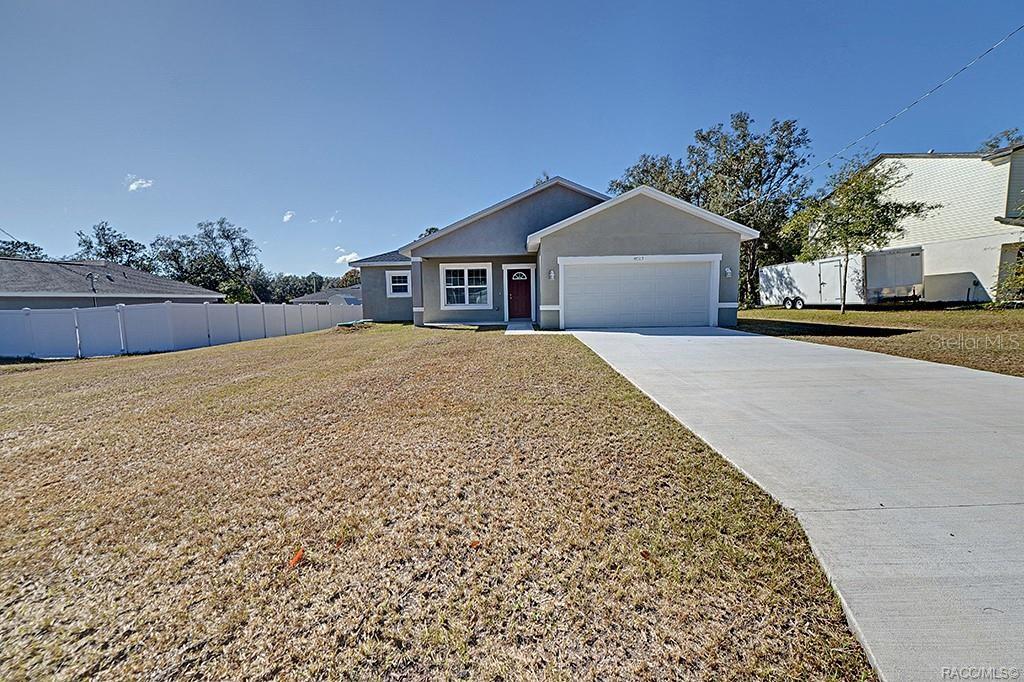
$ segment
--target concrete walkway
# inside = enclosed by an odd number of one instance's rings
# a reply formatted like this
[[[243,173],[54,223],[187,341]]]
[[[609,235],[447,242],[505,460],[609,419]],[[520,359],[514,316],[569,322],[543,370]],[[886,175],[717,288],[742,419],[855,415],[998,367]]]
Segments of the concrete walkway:
[[[577,337],[783,504],[795,511],[847,609],[848,617],[882,678],[894,680],[959,679],[950,676],[983,669],[1015,669],[1024,679],[1024,379],[861,351],[706,328],[702,329],[596,331],[576,332]]]

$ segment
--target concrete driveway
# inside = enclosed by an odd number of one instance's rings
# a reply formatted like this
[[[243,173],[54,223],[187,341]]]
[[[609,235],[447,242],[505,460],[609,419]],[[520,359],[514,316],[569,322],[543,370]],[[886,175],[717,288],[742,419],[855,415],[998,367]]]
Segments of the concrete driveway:
[[[981,679],[1013,679],[1014,670],[1024,678],[1024,379],[854,350],[708,328],[575,332],[579,339],[798,516],[809,537],[875,667],[886,680],[975,679],[965,676],[1005,672],[1007,676]]]

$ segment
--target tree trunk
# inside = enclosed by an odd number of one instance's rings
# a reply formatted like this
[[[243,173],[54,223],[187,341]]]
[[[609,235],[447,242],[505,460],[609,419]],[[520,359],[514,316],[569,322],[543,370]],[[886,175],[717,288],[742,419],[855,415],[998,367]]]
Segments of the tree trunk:
[[[743,243],[741,247],[741,273],[737,273],[740,278],[739,285],[740,303],[747,306],[756,306],[760,304],[757,259],[757,247],[760,239],[754,239]]]
[[[841,314],[845,314],[846,310],[847,288],[847,283],[849,260],[850,256],[849,252],[845,252],[844,255],[842,270],[841,287]]]

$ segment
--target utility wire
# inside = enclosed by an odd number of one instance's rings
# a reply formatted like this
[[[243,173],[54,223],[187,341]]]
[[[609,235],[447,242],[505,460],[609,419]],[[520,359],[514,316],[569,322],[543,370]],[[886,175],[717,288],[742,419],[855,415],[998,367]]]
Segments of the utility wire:
[[[878,125],[811,168],[807,173],[812,173],[894,121],[964,72],[1006,42],[1016,34],[1024,29],[1023,23],[1002,38],[926,92]],[[759,197],[724,214],[725,218],[749,206],[757,203],[766,197]]]
[[[11,238],[12,240],[17,241],[22,241],[1,227],[0,228],[0,232],[1,232]]]

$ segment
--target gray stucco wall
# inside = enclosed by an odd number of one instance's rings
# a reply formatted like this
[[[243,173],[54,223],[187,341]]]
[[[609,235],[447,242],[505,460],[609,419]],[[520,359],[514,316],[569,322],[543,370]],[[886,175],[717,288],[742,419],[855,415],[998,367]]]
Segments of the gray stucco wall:
[[[422,323],[496,322],[504,322],[505,286],[502,264],[534,264],[533,254],[500,258],[492,257],[458,258],[448,257],[433,259],[425,259],[420,263],[421,269],[422,294],[423,306]],[[471,309],[467,310],[449,309],[441,309],[440,270],[440,263],[462,263],[465,262],[490,262],[491,299],[489,309]],[[534,297],[536,302],[536,281],[533,281]]]
[[[538,254],[538,278],[540,285],[540,305],[559,305],[559,270],[557,260],[558,256],[604,256],[682,254],[722,254],[719,289],[719,302],[737,302],[740,241],[739,234],[678,210],[649,197],[640,195],[560,230],[542,239]],[[540,327],[558,328],[558,311],[542,311]],[[719,325],[728,326],[736,325],[736,310],[720,309]],[[731,269],[732,276],[728,278],[724,275],[726,267]],[[555,280],[548,279],[548,272],[554,270]]]
[[[411,266],[406,267],[386,266],[364,266],[360,267],[360,272],[363,312],[363,317],[381,322],[409,322],[413,321],[412,306],[413,297],[393,298],[388,298],[385,278],[388,271],[411,271]]]
[[[0,296],[0,310],[7,310],[27,308],[38,309],[62,309],[95,307],[93,297],[9,297]],[[120,304],[131,305],[151,303],[162,303],[166,301],[181,303],[195,303],[200,304],[204,302],[217,303],[222,299],[210,298],[178,298],[162,296],[163,297],[140,298],[96,297],[95,305],[100,307]]]
[[[411,256],[418,257],[465,256],[469,257],[492,256],[526,255],[526,236],[589,208],[601,202],[597,199],[560,185],[553,185],[548,188],[447,234],[412,250]]]

